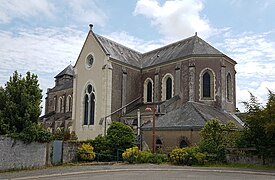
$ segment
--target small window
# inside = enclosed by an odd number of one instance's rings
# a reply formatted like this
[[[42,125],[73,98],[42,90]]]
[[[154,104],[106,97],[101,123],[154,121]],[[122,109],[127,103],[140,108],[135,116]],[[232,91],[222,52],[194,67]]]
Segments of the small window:
[[[86,59],[86,63],[89,68],[92,67],[92,66],[94,62],[94,58],[92,54],[89,54]]]
[[[185,140],[181,140],[180,143],[180,148],[183,148],[188,147],[188,144]]]
[[[157,139],[156,142],[156,148],[157,150],[162,148],[162,141],[159,139]]]

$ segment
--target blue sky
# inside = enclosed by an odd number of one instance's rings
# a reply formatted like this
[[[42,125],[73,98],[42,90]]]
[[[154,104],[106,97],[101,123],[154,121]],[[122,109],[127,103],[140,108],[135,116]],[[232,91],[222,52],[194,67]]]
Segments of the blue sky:
[[[54,77],[70,63],[74,65],[89,29],[89,23],[94,24],[94,32],[114,40],[125,45],[138,50],[144,52],[193,35],[197,32],[199,36],[224,53],[237,61],[237,106],[242,110],[244,109],[239,102],[247,100],[249,96],[248,90],[256,95],[262,104],[266,102],[267,88],[275,90],[275,0],[224,0],[220,1],[210,0],[173,0],[169,1],[159,0],[23,0],[0,0],[0,63],[0,86],[4,85],[16,69],[23,75],[28,71],[38,74],[41,87],[44,95],[47,88],[54,86]]]

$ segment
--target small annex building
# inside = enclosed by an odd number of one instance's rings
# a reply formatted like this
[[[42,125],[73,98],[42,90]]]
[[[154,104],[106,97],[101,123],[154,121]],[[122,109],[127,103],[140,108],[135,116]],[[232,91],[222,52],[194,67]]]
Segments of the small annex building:
[[[105,135],[108,127],[112,121],[119,121],[132,126],[136,131],[139,118],[141,123],[141,139],[148,147],[152,147],[152,125],[153,113],[145,111],[146,107],[154,108],[156,117],[156,146],[167,151],[176,146],[181,147],[196,144],[199,140],[199,131],[207,121],[213,118],[218,118],[224,123],[232,121],[240,128],[243,124],[234,114],[236,107],[236,92],[235,88],[236,80],[235,61],[215,48],[199,37],[196,32],[193,36],[157,49],[147,52],[141,53],[95,33],[91,24],[90,29],[77,60],[73,68],[73,75],[56,75],[56,80],[62,77],[71,78],[72,87],[68,85],[68,93],[57,83],[53,89],[48,90],[46,104],[45,122],[51,122],[49,113],[71,113],[71,130],[75,131],[79,140],[93,139],[99,135]],[[72,92],[72,112],[67,110],[69,92]]]

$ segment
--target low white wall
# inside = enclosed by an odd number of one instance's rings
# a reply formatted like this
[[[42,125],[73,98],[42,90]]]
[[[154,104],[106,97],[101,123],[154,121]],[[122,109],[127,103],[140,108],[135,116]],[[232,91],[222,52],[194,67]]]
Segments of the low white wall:
[[[47,155],[47,143],[34,143],[26,144],[19,140],[15,140],[11,138],[3,136],[0,136],[0,171],[5,170],[14,169],[29,168],[42,166],[46,165],[48,156]]]

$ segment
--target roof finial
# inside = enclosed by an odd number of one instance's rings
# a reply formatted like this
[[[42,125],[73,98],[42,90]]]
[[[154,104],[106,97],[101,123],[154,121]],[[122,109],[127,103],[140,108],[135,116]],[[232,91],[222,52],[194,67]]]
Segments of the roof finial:
[[[94,24],[89,24],[90,29],[92,32],[93,25]]]
[[[195,32],[195,36],[197,36],[197,32]]]

